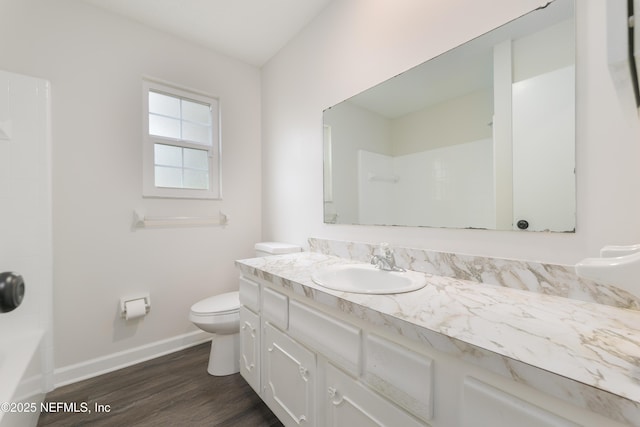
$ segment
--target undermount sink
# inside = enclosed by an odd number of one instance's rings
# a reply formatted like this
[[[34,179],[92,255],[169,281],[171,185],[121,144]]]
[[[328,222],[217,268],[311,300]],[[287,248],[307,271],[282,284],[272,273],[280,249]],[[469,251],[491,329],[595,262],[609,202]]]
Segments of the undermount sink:
[[[312,274],[312,279],[316,284],[330,289],[347,292],[369,294],[391,294],[408,292],[417,290],[426,286],[426,278],[424,273],[409,271],[387,271],[376,268],[372,265],[362,264],[353,264],[348,265],[339,265],[328,267]]]

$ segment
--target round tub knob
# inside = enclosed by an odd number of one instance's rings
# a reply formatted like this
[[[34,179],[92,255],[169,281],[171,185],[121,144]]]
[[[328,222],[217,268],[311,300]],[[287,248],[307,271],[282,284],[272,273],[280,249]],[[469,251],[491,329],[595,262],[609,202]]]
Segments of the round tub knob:
[[[20,305],[24,297],[25,289],[24,279],[18,274],[11,272],[4,272],[0,274],[0,313],[12,311]]]

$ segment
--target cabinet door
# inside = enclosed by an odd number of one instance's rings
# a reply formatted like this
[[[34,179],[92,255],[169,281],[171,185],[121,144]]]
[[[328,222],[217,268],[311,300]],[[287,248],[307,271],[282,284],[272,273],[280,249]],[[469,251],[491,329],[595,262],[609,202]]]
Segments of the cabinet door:
[[[258,316],[242,305],[239,312],[240,318],[240,372],[243,377],[256,392],[260,395],[260,320]]]
[[[267,322],[265,322],[263,332],[264,351],[263,356],[263,399],[278,418],[287,426],[315,426],[315,394],[316,358],[314,354]]]
[[[337,427],[348,426],[369,427],[367,426],[412,427],[424,426],[426,425],[406,412],[329,363],[327,363],[326,382],[327,387],[324,404],[327,426],[333,426]]]

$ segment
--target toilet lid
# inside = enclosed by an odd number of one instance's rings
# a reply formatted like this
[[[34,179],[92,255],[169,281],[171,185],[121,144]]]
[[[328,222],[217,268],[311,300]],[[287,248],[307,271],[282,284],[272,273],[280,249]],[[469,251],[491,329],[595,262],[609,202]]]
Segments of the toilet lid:
[[[238,311],[240,306],[239,297],[239,292],[235,291],[214,296],[207,298],[196,303],[191,307],[191,312],[198,314],[222,314],[230,312]]]
[[[286,243],[274,242],[261,242],[254,245],[255,250],[264,252],[276,255],[277,254],[285,254],[299,252],[303,249],[300,246]]]

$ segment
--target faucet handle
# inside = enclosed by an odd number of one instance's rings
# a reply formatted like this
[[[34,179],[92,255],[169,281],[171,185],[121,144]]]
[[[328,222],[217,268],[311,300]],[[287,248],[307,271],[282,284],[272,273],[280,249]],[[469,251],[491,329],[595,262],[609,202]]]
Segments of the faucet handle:
[[[382,243],[381,243],[379,247],[381,252],[384,257],[388,258],[393,256],[394,252],[389,243],[384,242]]]
[[[379,244],[379,246],[380,252],[385,255],[389,253],[391,250],[388,242],[383,242]]]
[[[373,255],[370,262],[378,268],[387,271],[394,271],[401,272],[406,271],[404,268],[396,266],[395,261],[394,252],[391,248],[388,243],[384,242],[379,245],[379,248],[382,253],[381,255]]]

